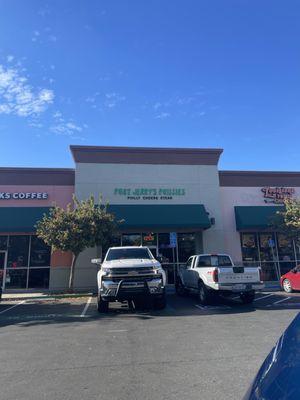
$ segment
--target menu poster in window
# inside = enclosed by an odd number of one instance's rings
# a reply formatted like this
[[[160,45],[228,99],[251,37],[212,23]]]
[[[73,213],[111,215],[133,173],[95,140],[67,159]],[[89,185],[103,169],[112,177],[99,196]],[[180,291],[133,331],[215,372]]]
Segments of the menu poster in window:
[[[278,234],[277,236],[278,242],[278,246],[279,248],[283,248],[292,247],[292,241],[286,237],[286,236],[282,234]]]
[[[270,247],[269,243],[270,239],[271,239],[273,238],[269,235],[260,235],[260,247],[263,248],[268,248]]]
[[[255,235],[253,234],[244,234],[242,237],[242,246],[246,248],[255,248],[256,246],[255,239]]]

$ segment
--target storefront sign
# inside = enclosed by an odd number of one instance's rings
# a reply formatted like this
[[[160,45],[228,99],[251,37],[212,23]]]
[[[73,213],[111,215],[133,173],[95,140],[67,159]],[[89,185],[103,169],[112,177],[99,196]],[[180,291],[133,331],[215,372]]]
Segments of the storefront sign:
[[[292,198],[295,192],[295,188],[281,187],[265,187],[261,189],[264,195],[264,202],[267,203],[283,204],[284,200]]]
[[[175,197],[185,196],[186,193],[184,188],[114,188],[114,196],[120,196],[125,197],[129,200],[171,200]]]
[[[0,201],[3,200],[44,200],[48,199],[48,193],[44,192],[0,192]]]

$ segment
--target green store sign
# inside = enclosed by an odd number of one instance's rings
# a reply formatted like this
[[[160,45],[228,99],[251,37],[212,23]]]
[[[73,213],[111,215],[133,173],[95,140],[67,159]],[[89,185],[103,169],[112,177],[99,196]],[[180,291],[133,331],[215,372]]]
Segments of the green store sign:
[[[186,193],[184,188],[151,188],[138,187],[134,188],[114,188],[114,195],[117,196],[127,197],[128,199],[137,200],[141,199],[148,200],[171,199],[175,197],[185,196]]]

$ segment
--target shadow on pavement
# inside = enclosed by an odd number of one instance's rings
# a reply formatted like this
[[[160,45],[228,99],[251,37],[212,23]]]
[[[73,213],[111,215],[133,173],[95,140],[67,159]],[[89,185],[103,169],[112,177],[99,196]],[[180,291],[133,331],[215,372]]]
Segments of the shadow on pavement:
[[[262,310],[268,312],[276,310],[300,309],[300,297],[298,294],[289,296],[283,293],[278,292],[273,294],[261,293],[257,296],[257,300],[253,304],[245,305],[238,299],[224,298],[217,298],[210,306],[202,306],[196,297],[191,296],[183,297],[178,297],[176,294],[168,295],[168,302],[167,307],[163,310],[154,310],[149,307],[143,309],[139,308],[130,307],[125,303],[114,303],[110,304],[109,312],[105,314],[99,314],[97,311],[95,297],[88,309],[86,314],[82,315],[87,300],[62,299],[53,301],[38,300],[27,301],[21,305],[16,302],[10,302],[0,303],[0,329],[6,326],[19,326],[23,328],[37,325],[56,324],[80,324],[90,321],[100,321],[125,317],[143,320],[150,320],[156,318],[179,317],[193,316],[197,318],[210,315],[239,314],[252,313],[258,310]]]

